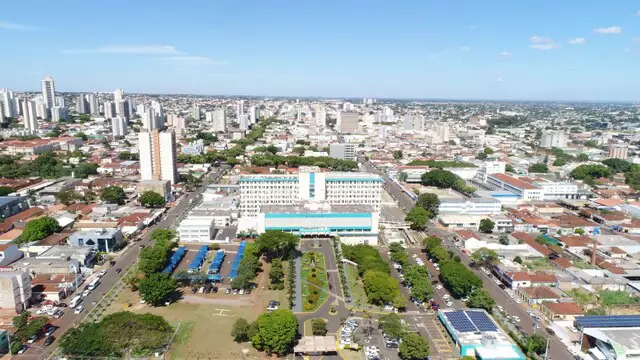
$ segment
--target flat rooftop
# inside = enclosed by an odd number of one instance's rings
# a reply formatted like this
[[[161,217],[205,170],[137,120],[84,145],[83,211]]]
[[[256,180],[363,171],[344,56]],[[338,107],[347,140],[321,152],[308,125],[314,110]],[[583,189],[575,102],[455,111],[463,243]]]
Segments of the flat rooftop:
[[[585,329],[584,333],[595,338],[599,339],[604,342],[611,344],[614,349],[619,346],[622,347],[627,355],[633,355],[637,356],[640,355],[640,327],[635,327],[633,328],[595,328]]]

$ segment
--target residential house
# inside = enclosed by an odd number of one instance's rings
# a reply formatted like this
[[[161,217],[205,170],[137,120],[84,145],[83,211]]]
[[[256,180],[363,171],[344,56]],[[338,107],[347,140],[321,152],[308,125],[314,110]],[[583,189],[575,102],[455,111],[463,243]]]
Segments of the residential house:
[[[122,232],[119,228],[111,229],[102,228],[104,229],[100,229],[83,231],[79,231],[71,235],[69,238],[71,245],[76,246],[88,246],[100,252],[111,252],[118,248],[122,244],[123,238]]]
[[[540,308],[543,315],[552,321],[574,321],[576,317],[584,315],[584,312],[580,306],[574,302],[543,302]]]
[[[559,289],[545,286],[540,286],[538,287],[524,287],[516,289],[516,295],[524,302],[530,305],[539,304],[546,301],[558,301],[563,297],[560,293]]]

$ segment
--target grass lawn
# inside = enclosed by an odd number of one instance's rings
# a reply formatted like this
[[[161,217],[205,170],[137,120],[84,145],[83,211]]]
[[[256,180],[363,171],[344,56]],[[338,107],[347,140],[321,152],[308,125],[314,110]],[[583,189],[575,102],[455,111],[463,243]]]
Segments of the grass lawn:
[[[362,305],[367,304],[367,297],[362,284],[358,276],[358,272],[357,267],[345,264],[345,268],[351,291],[352,299],[352,304],[360,304]]]
[[[302,270],[301,272],[303,311],[313,312],[325,302],[328,297],[329,292],[324,254],[320,252],[308,252],[303,254],[302,261]],[[315,255],[315,265],[312,264]]]
[[[289,303],[287,294],[288,282],[287,278],[288,274],[289,262],[283,262],[283,267],[285,275],[285,282],[284,280],[285,288],[282,290],[269,290],[269,277],[270,265],[263,261],[263,270],[255,280],[261,290],[258,296],[258,303],[261,307],[261,309],[266,309],[270,300],[276,300],[280,302],[280,308],[288,308]]]
[[[522,264],[525,265],[525,266],[532,270],[544,270],[553,269],[553,267],[546,258],[539,258],[541,259],[536,259],[531,261],[527,261]]]
[[[260,354],[248,343],[238,344],[234,342],[230,334],[233,324],[237,318],[242,317],[251,322],[255,320],[260,313],[253,307],[240,307],[216,304],[174,303],[167,307],[151,307],[139,303],[138,293],[133,293],[128,289],[124,289],[117,300],[109,307],[108,312],[129,311],[136,313],[150,313],[162,316],[170,323],[175,326],[181,325],[172,344],[167,358],[179,360],[186,359],[261,359]]]

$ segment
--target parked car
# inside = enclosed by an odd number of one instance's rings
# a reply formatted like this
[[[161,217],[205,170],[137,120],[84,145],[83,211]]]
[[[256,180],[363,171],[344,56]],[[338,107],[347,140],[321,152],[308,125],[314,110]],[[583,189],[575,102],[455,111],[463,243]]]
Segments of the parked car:
[[[45,327],[45,336],[49,336],[53,334],[58,328],[58,326],[50,325],[47,326],[49,327]]]
[[[56,319],[57,319],[64,315],[64,312],[60,310],[58,310],[54,313],[53,317]]]
[[[197,293],[198,289],[197,287],[192,287],[191,291],[193,295],[194,294]]]
[[[44,344],[45,346],[49,346],[50,345],[55,341],[55,337],[51,336],[49,336],[45,339]]]
[[[38,340],[38,335],[35,334],[33,335],[32,336],[28,338],[27,342],[28,344],[32,344]]]
[[[545,329],[548,334],[554,336],[552,335],[556,335],[555,334],[554,330],[548,327],[546,328]]]
[[[18,349],[17,355],[18,354],[22,354],[27,351],[28,347],[27,345],[22,345],[22,346],[19,351]]]
[[[231,288],[226,288],[225,290],[225,294],[230,294],[231,292]]]
[[[122,270],[121,268],[117,268],[116,270],[115,268],[115,273],[118,274],[120,274]]]
[[[74,313],[76,314],[80,314],[84,309],[83,305],[79,305],[75,308]]]

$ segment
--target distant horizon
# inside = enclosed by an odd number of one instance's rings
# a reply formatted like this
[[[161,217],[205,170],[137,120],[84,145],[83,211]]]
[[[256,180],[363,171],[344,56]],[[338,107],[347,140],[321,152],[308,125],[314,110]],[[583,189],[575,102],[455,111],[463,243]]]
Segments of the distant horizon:
[[[371,99],[378,101],[398,101],[409,102],[413,101],[422,102],[443,102],[500,103],[540,103],[563,104],[600,104],[623,105],[640,105],[640,100],[539,100],[515,99],[482,99],[446,98],[405,98],[383,97],[375,97],[361,96],[363,97],[315,96],[279,95],[238,95],[234,94],[230,95],[218,94],[172,93],[127,92],[124,88],[125,96],[132,95],[165,96],[207,97],[230,98],[262,98],[285,99],[298,99],[302,100],[309,99],[336,100],[341,100],[355,102],[352,100],[358,100],[355,104],[360,104],[364,98]],[[61,91],[56,88],[56,94],[87,94],[91,93],[104,94],[112,94],[117,87],[110,91]],[[9,90],[15,93],[28,93],[39,94],[42,90]]]

